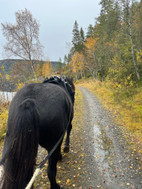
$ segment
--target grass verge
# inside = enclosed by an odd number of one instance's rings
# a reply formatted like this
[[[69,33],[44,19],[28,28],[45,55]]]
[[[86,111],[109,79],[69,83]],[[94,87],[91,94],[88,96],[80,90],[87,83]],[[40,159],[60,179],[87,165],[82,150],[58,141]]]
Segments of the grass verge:
[[[0,103],[0,158],[1,156],[3,143],[6,131],[7,125],[8,111],[8,104],[5,103],[5,104]]]
[[[142,100],[142,88],[138,88],[134,87],[126,88],[122,86],[121,87],[116,87],[113,82],[107,81],[102,82],[91,79],[87,79],[89,80],[84,80],[77,84],[79,85],[87,88],[94,93],[106,108],[107,109],[111,112],[115,121],[120,127],[122,130],[123,134],[127,140],[131,147],[133,151],[133,153],[136,152],[141,156],[142,156],[142,108],[141,104]]]

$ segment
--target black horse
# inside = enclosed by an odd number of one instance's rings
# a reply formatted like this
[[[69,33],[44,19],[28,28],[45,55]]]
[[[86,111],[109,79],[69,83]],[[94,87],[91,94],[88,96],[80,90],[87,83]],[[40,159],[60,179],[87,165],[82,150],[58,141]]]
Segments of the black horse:
[[[65,142],[64,151],[67,152],[69,151],[69,139],[70,133],[72,126],[71,122],[73,118],[73,109],[75,89],[72,79],[67,77],[59,77],[55,76],[45,80],[43,83],[29,84],[25,85],[24,87],[17,92],[10,105],[8,120],[8,126],[6,134],[2,158],[0,162],[0,165],[3,165],[4,169],[4,173],[3,180],[2,189],[24,189],[32,177],[36,160],[38,145],[39,144],[46,149],[49,154],[59,140],[62,135],[67,131],[67,136]],[[57,162],[61,157],[61,149],[62,139],[58,146],[48,160],[48,176],[50,181],[51,189],[59,189],[60,187],[56,182]]]

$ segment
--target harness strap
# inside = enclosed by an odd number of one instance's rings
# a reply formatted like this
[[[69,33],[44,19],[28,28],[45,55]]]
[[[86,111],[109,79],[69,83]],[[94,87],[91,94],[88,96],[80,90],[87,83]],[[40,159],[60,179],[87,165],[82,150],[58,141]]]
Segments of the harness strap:
[[[32,186],[36,178],[41,172],[41,170],[46,162],[51,156],[54,152],[64,137],[66,131],[69,125],[71,117],[71,112],[73,111],[70,111],[69,119],[66,130],[64,132],[59,139],[55,145],[45,158],[35,170],[33,175],[31,179],[27,185],[25,189],[30,189]],[[49,83],[52,82],[50,83],[60,84],[57,82],[61,81],[61,78],[60,78],[56,76],[52,77],[48,79],[47,79],[42,83]],[[68,91],[66,84],[67,83],[69,85],[66,81],[66,83],[62,81],[66,90]]]
[[[66,131],[65,129],[65,131],[55,145],[45,158],[36,169],[34,172],[34,173],[31,179],[25,189],[30,189],[32,186],[36,178],[41,172],[41,170],[46,162],[51,156],[58,146],[62,140]]]
[[[72,101],[74,105],[74,96],[75,92],[73,91],[71,86],[69,82],[67,81],[65,76],[60,77],[55,75],[56,76],[49,77],[51,78],[47,78],[42,82],[45,83],[49,83],[56,84],[63,87],[70,96],[72,100]]]
[[[56,149],[62,140],[66,131],[65,129],[65,131],[55,145],[49,153],[41,163],[40,162],[39,168],[42,169],[47,160],[48,160],[53,153]]]

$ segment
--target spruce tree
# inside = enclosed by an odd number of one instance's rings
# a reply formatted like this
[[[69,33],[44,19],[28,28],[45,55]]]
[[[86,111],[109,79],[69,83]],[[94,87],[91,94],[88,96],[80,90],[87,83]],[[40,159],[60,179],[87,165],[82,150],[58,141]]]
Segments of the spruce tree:
[[[64,57],[64,64],[68,64],[68,59],[66,54]]]
[[[84,44],[85,40],[84,32],[81,26],[80,31],[79,29],[77,21],[75,21],[73,30],[72,34],[73,32],[73,40],[72,41],[74,52],[83,52],[84,48]]]
[[[119,31],[121,26],[121,19],[120,12],[121,14],[120,8],[118,2],[119,1],[111,0],[101,0],[100,4],[101,6],[101,11],[100,15],[97,20],[99,24],[100,32],[104,34],[105,35],[107,35],[108,40],[112,39],[113,37],[114,32]]]
[[[83,52],[85,47],[84,45],[85,39],[84,31],[83,30],[81,26],[80,33],[80,48],[79,52]]]
[[[78,25],[77,21],[75,21],[72,33],[73,34],[73,38],[72,41],[73,47],[75,51],[79,51],[80,47],[80,35],[78,27]]]
[[[94,32],[94,28],[91,23],[88,28],[87,35],[86,33],[86,38],[88,38],[92,36]]]

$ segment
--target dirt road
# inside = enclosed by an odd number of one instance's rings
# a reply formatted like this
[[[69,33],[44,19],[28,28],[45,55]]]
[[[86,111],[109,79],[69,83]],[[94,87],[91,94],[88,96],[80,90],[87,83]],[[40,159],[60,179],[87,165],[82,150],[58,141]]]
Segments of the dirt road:
[[[71,134],[71,141],[70,152],[67,154],[63,154],[63,158],[62,162],[59,162],[58,165],[57,182],[61,184],[64,189],[99,189],[142,189],[142,174],[139,168],[139,164],[138,163],[140,160],[135,151],[131,151],[122,134],[118,126],[113,123],[112,119],[112,115],[107,111],[105,109],[94,95],[85,88],[80,87],[81,92],[83,95],[83,102],[85,103],[80,106],[75,106],[75,114],[73,124],[73,128]],[[47,177],[46,170],[47,166],[45,166],[42,173],[36,181],[36,189],[42,189],[49,188],[49,181]],[[45,155],[45,150],[39,150],[39,161],[41,161]],[[80,110],[83,109],[83,122],[82,120],[82,116],[77,116],[75,115],[82,111]],[[76,104],[80,104],[79,103],[76,97]]]
[[[104,109],[96,97],[90,92],[87,89],[80,87],[81,92],[83,93],[84,101],[84,110],[85,108],[84,116],[84,120],[85,142],[85,158],[87,174],[85,176],[86,179],[85,186],[81,187],[84,189],[91,188],[95,189],[99,188],[104,189],[125,189],[129,188],[134,189],[142,189],[142,174],[139,169],[139,165],[136,163],[139,159],[135,153],[128,148],[128,144],[126,143],[124,138],[120,131],[119,127],[114,124],[111,118],[112,115]]]
[[[112,115],[107,111],[103,107],[96,97],[90,92],[87,89],[80,87],[83,97],[84,105],[75,108],[75,115],[79,113],[80,109],[83,109],[83,125],[82,122],[82,116],[74,118],[74,125],[71,135],[71,143],[70,152],[67,154],[63,154],[63,162],[58,163],[58,167],[57,182],[61,184],[64,189],[98,189],[96,188],[105,189],[142,189],[142,173],[140,169],[138,163],[140,160],[135,151],[131,151],[122,134],[118,126],[113,123],[112,119]],[[43,170],[41,175],[36,179],[35,184],[35,189],[45,189],[49,188],[49,182],[46,171],[47,167],[47,163]],[[38,161],[41,162],[46,155],[46,151],[40,148],[38,156]],[[78,102],[76,99],[76,105]]]

